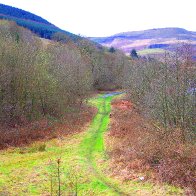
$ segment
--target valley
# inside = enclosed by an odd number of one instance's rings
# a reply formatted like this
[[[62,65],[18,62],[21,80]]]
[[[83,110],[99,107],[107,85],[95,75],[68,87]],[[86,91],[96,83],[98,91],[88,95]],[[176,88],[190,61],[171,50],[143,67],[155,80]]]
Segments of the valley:
[[[177,27],[157,28],[140,31],[133,31],[116,34],[108,37],[88,37],[78,35],[60,28],[40,16],[15,7],[0,4],[0,196],[69,196],[73,195],[86,196],[96,196],[103,195],[158,196],[167,195],[192,196],[196,195],[196,120],[195,116],[196,90],[196,32]],[[56,3],[50,7],[52,16]],[[62,15],[68,12],[70,7],[66,6],[67,11],[63,10]],[[74,3],[73,13],[79,13],[80,9],[76,11]],[[77,26],[83,21],[77,21]],[[88,14],[87,19],[91,18]]]

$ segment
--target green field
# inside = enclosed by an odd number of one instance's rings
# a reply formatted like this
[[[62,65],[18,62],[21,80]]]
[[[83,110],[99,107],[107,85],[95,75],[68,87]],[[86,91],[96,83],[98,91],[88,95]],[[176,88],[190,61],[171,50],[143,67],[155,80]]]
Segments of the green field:
[[[165,52],[169,52],[168,51],[163,49],[157,48],[153,49],[145,49],[138,51],[138,54],[142,56],[144,55],[159,54],[164,54]]]

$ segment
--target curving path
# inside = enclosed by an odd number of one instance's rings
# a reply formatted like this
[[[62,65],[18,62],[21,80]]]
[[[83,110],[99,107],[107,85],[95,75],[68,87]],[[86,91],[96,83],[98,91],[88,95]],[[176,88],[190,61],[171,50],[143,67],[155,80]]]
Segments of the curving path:
[[[81,144],[80,151],[81,149],[81,157],[83,158],[84,164],[86,164],[88,170],[90,170],[99,182],[99,186],[100,184],[104,187],[103,191],[107,195],[128,195],[118,188],[118,186],[105,176],[99,163],[101,159],[102,160],[107,159],[107,154],[105,153],[103,136],[106,131],[107,131],[109,123],[111,107],[111,102],[115,95],[123,94],[120,92],[113,92],[115,93],[105,94],[98,97],[98,98],[91,101],[91,104],[97,107],[98,111],[88,131]]]

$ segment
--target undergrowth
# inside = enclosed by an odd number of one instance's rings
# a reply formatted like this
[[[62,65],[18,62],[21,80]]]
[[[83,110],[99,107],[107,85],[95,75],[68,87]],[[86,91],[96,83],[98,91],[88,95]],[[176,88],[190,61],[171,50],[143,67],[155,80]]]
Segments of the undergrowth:
[[[181,142],[179,130],[174,131],[170,134],[166,135],[159,127],[155,128],[151,122],[144,118],[133,105],[132,108],[125,110],[117,107],[119,103],[114,103],[113,108],[111,130],[107,138],[107,142],[110,155],[113,159],[112,167],[115,174],[121,176],[126,181],[130,179],[136,180],[141,176],[143,176],[144,181],[150,181],[167,183],[185,188],[185,190],[194,195],[196,189],[195,185],[196,173],[196,149],[194,144]]]

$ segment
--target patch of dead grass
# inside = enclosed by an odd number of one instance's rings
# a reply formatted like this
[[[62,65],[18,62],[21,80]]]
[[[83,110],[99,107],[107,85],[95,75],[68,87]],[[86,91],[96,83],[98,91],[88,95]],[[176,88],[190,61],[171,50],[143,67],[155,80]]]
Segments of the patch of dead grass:
[[[13,127],[2,125],[0,125],[0,150],[11,147],[15,147],[24,146],[30,144],[35,141],[46,141],[50,139],[55,138],[63,137],[67,135],[74,134],[83,130],[83,127],[88,123],[90,123],[95,113],[95,109],[91,107],[84,106],[77,112],[71,112],[66,114],[60,122],[56,122],[51,125],[49,121],[50,120],[45,119],[47,118],[34,122],[25,123],[25,125],[17,125]]]
[[[188,187],[189,192],[194,195],[196,188],[196,150],[195,145],[189,144],[183,144],[180,140],[180,131],[178,130],[173,131],[171,135],[165,135],[163,131],[155,128],[149,120],[145,119],[129,100],[117,100],[112,104],[111,123],[111,127],[106,137],[107,151],[111,158],[111,169],[114,176],[117,176],[124,180],[138,180],[139,176],[143,176],[145,180],[155,182],[165,182],[186,188]]]

